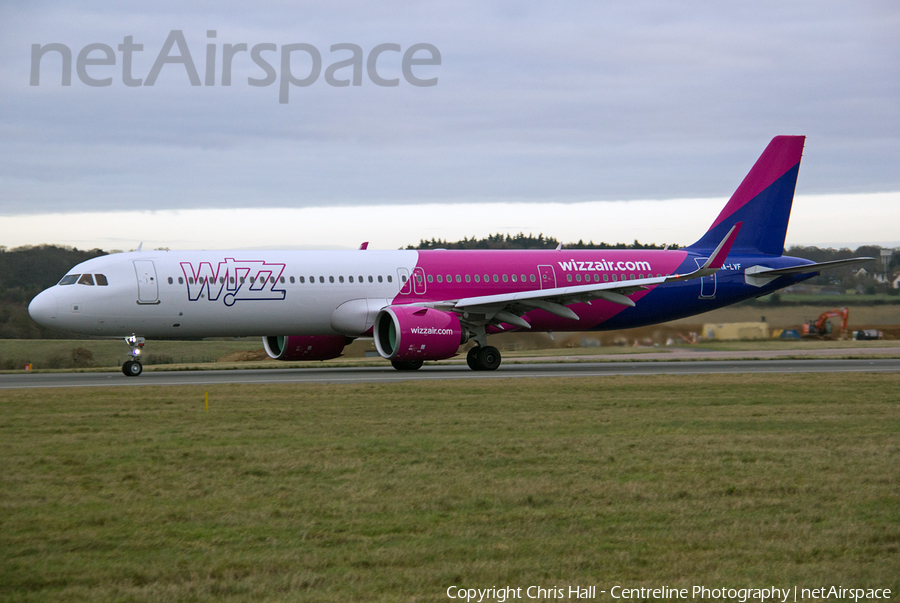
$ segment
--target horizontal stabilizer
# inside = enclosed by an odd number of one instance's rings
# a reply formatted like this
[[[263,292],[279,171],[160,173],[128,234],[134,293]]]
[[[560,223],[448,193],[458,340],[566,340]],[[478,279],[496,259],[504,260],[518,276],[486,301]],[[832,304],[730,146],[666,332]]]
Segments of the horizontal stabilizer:
[[[766,285],[777,278],[782,276],[794,274],[800,274],[817,273],[827,269],[873,261],[876,258],[865,257],[861,257],[817,263],[807,264],[784,268],[774,269],[759,265],[750,267],[745,270],[745,279],[746,283],[754,286],[761,287]]]

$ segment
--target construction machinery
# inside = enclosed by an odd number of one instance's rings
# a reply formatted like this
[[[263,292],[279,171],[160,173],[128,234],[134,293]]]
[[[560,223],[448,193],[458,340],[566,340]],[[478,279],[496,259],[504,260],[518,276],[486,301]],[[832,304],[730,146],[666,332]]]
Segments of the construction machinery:
[[[803,337],[822,337],[835,336],[840,339],[847,331],[849,313],[849,309],[845,307],[844,308],[834,309],[824,312],[815,320],[802,325],[801,333]],[[841,318],[840,328],[835,335],[831,320],[833,318]]]

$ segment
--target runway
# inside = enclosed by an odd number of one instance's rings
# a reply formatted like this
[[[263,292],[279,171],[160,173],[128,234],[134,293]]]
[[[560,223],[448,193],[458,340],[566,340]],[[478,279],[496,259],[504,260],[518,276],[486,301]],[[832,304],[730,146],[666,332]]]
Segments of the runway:
[[[243,384],[362,383],[390,383],[407,381],[561,377],[565,378],[611,376],[790,373],[870,372],[885,373],[900,373],[900,359],[828,359],[794,360],[769,360],[649,362],[510,363],[492,372],[476,372],[459,365],[431,365],[414,372],[401,372],[387,367],[318,368],[242,370],[174,371],[146,371],[138,378],[125,377],[121,372],[97,373],[23,373],[0,375],[0,389],[80,387],[124,387],[190,385]]]

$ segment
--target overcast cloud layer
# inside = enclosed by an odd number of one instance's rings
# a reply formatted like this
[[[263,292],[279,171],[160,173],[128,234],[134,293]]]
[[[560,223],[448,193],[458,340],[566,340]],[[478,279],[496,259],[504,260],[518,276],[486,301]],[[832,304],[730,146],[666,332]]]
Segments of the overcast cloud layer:
[[[808,194],[899,191],[900,185],[900,6],[896,1],[698,2],[445,3],[263,2],[220,1],[191,3],[33,2],[0,4],[0,214],[147,209],[278,207],[505,201],[559,202],[728,196],[774,134],[808,135],[799,189]],[[308,88],[291,88],[289,104],[278,103],[279,86],[251,87],[246,80],[265,76],[245,52],[235,57],[231,87],[220,85],[223,44],[313,44],[322,54],[324,68],[348,54],[329,52],[331,44],[356,43],[367,53],[378,43],[397,43],[404,49],[423,41],[440,49],[442,65],[416,67],[420,78],[438,77],[434,87],[377,87],[364,75],[363,86],[332,87],[321,77]],[[73,73],[71,86],[60,86],[59,55],[50,52],[41,63],[41,86],[29,86],[32,44],[64,43],[74,57],[88,43],[104,43],[115,49],[129,35],[145,49],[134,55],[133,76],[145,79],[170,30],[182,30],[202,80],[207,42],[217,44],[217,85],[194,87],[182,65],[166,65],[154,86],[128,87],[122,81],[122,52],[116,52],[116,66],[89,66],[91,78],[113,77],[110,87],[88,87]],[[384,53],[378,67],[384,78],[400,76],[400,53]],[[309,71],[298,55],[295,72]],[[266,57],[278,68],[278,52]]]

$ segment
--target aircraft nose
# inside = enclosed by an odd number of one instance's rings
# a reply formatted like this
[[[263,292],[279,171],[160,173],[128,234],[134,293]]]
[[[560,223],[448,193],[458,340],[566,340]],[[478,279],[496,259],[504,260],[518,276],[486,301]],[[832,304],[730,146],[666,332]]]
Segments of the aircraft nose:
[[[45,290],[37,295],[30,303],[28,307],[29,314],[34,321],[46,327],[54,327],[57,317],[57,301],[55,291],[51,290]]]

